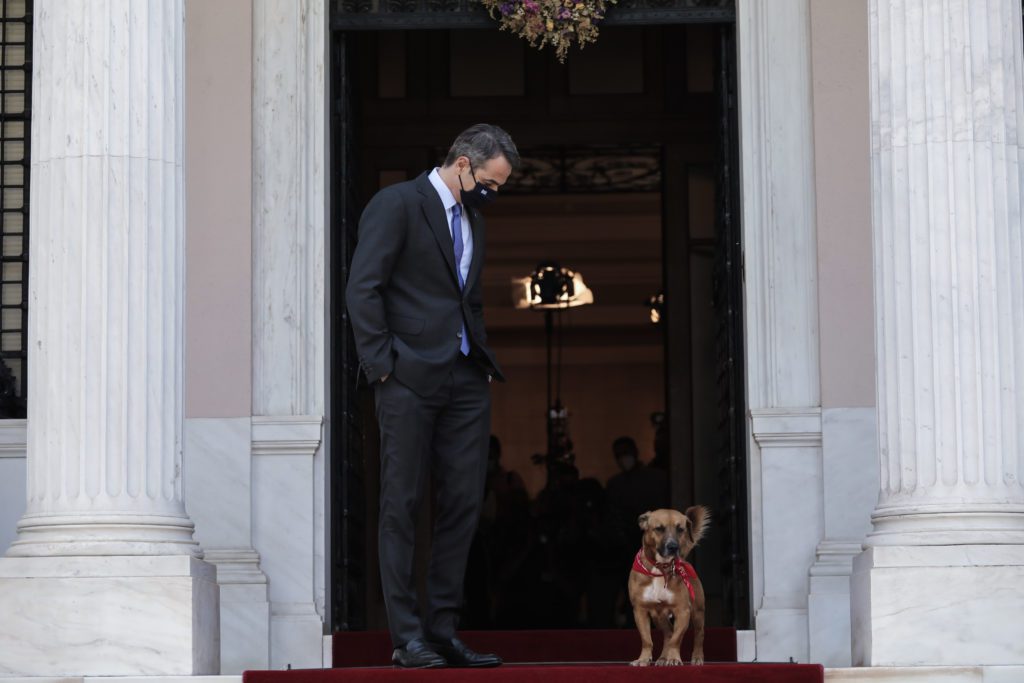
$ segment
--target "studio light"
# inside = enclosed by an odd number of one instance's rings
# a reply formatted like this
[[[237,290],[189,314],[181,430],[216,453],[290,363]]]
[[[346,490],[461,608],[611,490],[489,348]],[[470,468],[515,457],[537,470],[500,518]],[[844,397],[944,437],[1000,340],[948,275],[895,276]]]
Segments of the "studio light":
[[[586,286],[580,273],[561,266],[554,262],[541,262],[530,275],[523,278],[512,278],[514,308],[542,311],[545,315],[547,370],[547,404],[546,415],[547,437],[547,453],[533,457],[536,463],[547,463],[549,478],[553,467],[572,464],[574,460],[572,443],[568,433],[568,411],[561,401],[562,314],[564,310],[594,303],[594,293]],[[557,346],[557,365],[553,369],[552,358],[554,346]],[[557,345],[555,341],[556,320],[558,330]]]
[[[554,262],[541,262],[529,276],[522,278],[513,278],[513,302],[516,309],[553,310],[576,307],[594,303],[593,292],[586,286],[580,273],[560,266]]]

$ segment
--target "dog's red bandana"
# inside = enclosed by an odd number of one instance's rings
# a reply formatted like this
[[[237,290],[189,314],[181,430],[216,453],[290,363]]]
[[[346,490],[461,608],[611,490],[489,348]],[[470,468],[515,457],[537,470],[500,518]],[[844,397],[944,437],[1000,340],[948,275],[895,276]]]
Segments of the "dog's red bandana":
[[[692,580],[697,578],[695,570],[691,564],[678,557],[673,561],[673,573],[681,578],[687,588],[691,601],[695,601],[695,590],[693,586]],[[641,548],[635,557],[632,569],[642,574],[653,577],[665,577],[665,573],[659,570],[656,564],[654,570],[647,569],[643,563],[643,549]]]

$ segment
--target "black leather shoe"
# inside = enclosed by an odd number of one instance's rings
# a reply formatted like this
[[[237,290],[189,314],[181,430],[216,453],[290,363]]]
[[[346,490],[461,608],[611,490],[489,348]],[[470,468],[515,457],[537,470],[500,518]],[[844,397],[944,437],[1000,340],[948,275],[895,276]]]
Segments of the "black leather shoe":
[[[495,667],[500,665],[504,662],[500,657],[494,654],[481,654],[474,651],[467,646],[457,637],[453,637],[450,641],[443,643],[430,642],[430,647],[445,659],[449,667],[465,667],[480,668]]]
[[[405,668],[414,669],[441,668],[446,667],[446,659],[430,648],[422,639],[415,639],[406,643],[404,647],[396,648],[393,653],[392,660],[395,665]]]

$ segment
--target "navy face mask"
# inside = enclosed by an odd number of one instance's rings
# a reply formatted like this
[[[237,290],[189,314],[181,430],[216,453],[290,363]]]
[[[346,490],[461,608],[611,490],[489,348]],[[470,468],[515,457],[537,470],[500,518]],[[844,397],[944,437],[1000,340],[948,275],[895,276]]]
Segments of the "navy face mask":
[[[476,180],[474,172],[471,165],[470,170],[475,184],[473,188],[468,191],[464,188],[460,174],[459,180],[461,191],[461,196],[463,203],[479,209],[488,204],[492,203],[497,197],[497,192],[485,186]]]

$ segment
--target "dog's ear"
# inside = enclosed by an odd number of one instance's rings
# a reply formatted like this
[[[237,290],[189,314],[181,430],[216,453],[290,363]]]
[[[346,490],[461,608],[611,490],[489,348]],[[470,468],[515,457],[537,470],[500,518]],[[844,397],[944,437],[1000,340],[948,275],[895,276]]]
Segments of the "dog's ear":
[[[687,531],[690,537],[695,546],[705,534],[710,524],[711,514],[708,508],[704,506],[693,506],[688,508],[685,512],[686,517],[690,520],[691,524]]]
[[[638,518],[638,524],[641,529],[645,531],[647,530],[648,526],[649,517],[651,513],[650,511],[641,514]]]

